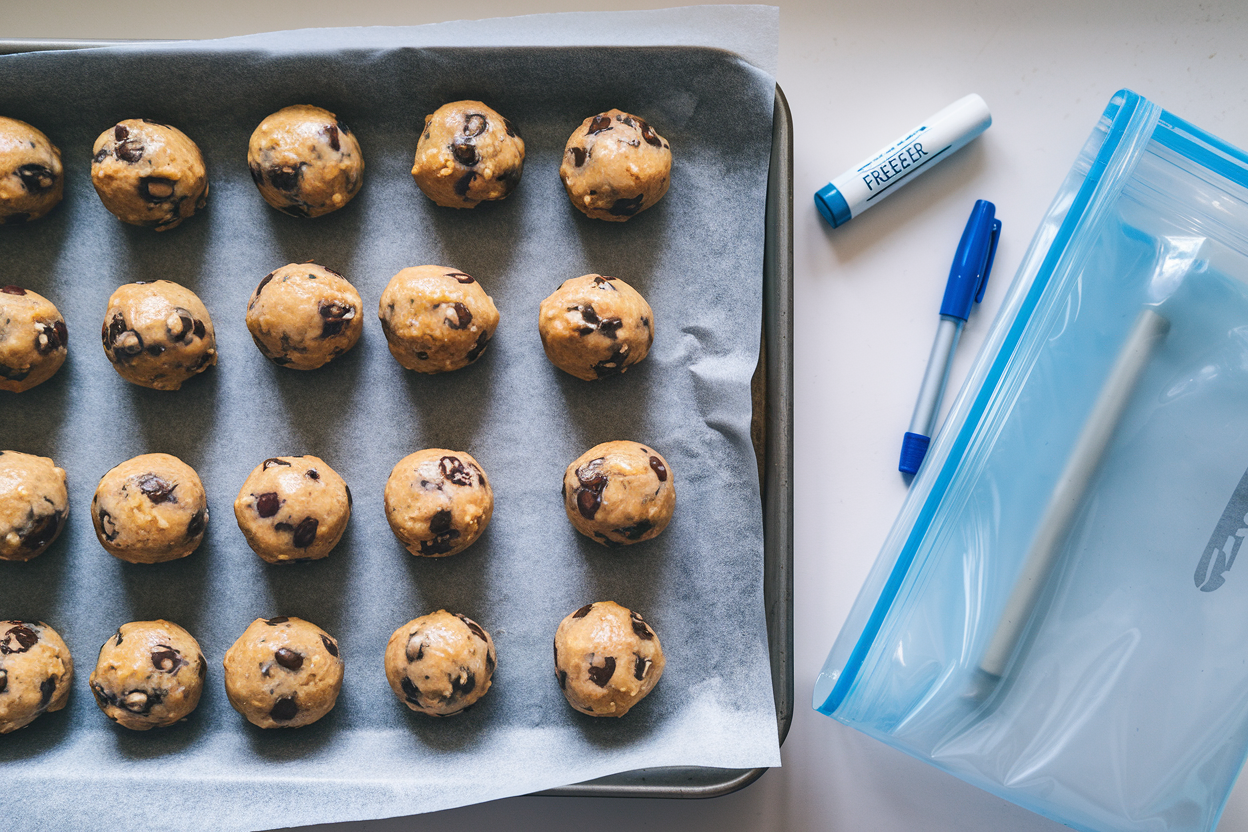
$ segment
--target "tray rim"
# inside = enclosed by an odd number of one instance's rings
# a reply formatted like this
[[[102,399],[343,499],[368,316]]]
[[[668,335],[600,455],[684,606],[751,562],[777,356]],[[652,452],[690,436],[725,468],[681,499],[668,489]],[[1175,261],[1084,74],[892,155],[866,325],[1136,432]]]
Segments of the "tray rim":
[[[793,122],[787,99],[777,82],[773,108],[772,150],[768,174],[763,275],[763,307],[760,357],[754,380],[763,390],[762,436],[763,456],[760,465],[764,539],[764,603],[779,741],[782,746],[792,725],[794,700],[793,645],[793,378],[792,318],[793,266]],[[769,768],[729,769],[689,766],[640,769],[538,792],[532,796],[706,798],[722,796],[739,790],[758,780]],[[178,42],[166,39],[46,39],[0,38],[0,55],[45,51],[87,49],[122,44],[152,44]],[[516,46],[516,50],[540,49],[546,47]]]

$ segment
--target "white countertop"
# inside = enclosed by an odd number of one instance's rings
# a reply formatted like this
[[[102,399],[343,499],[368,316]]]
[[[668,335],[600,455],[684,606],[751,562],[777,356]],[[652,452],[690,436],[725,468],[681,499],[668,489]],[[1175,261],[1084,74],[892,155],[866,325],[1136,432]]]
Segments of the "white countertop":
[[[843,830],[985,832],[1051,832],[1065,828],[954,779],[812,711],[809,705],[814,678],[906,493],[895,463],[927,356],[952,252],[975,198],[995,201],[1004,232],[982,308],[971,317],[953,369],[947,403],[967,370],[1043,213],[1112,93],[1128,86],[1234,145],[1248,148],[1248,5],[1241,0],[1171,1],[1054,0],[1050,2],[948,0],[940,5],[910,0],[781,0],[780,82],[793,112],[795,143],[795,667],[796,715],[783,751],[783,765],[734,795],[704,801],[574,798],[519,798],[408,819],[312,827],[339,832],[457,829],[636,831]],[[129,8],[79,0],[48,0],[40,5],[5,3],[2,38],[194,38],[313,26],[396,25],[595,8],[569,0],[490,0],[447,6],[388,0],[259,4],[235,0]],[[810,196],[828,180],[955,99],[974,91],[991,107],[995,124],[970,146],[871,211],[834,231],[817,217]],[[1248,781],[1235,790],[1218,830],[1248,830]],[[670,4],[619,0],[604,9],[655,8]],[[281,826],[280,798],[275,796],[273,813],[262,822]]]

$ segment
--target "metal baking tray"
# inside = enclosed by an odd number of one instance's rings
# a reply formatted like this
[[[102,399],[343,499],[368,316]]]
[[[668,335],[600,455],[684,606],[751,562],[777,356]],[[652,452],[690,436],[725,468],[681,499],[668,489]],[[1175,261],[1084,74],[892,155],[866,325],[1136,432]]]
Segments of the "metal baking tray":
[[[777,84],[774,104],[772,149],[768,176],[763,280],[763,316],[759,363],[753,378],[753,408],[752,437],[758,460],[763,509],[764,541],[764,597],[773,690],[779,740],[783,744],[793,719],[793,655],[793,353],[792,330],[793,251],[793,129],[791,112],[781,88]],[[760,778],[767,768],[725,769],[702,767],[669,767],[638,769],[538,793],[549,796],[700,798],[721,796],[739,790]],[[104,40],[54,40],[0,39],[0,54],[99,47],[121,42]]]

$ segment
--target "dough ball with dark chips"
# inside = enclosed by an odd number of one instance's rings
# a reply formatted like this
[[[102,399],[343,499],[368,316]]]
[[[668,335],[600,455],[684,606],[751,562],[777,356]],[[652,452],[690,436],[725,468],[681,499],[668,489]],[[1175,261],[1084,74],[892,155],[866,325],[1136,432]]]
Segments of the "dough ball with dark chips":
[[[174,228],[205,206],[209,188],[203,156],[195,142],[176,128],[146,119],[126,119],[104,131],[94,142],[91,170],[92,183],[105,207],[123,222],[164,231]]]
[[[656,204],[669,189],[672,157],[669,143],[643,119],[615,109],[585,119],[568,140],[560,168],[560,175],[570,200],[575,207],[590,217],[620,223]]]
[[[36,292],[17,286],[0,286],[0,391],[21,392],[31,389],[52,377],[63,364],[67,355],[67,331],[64,319],[51,301]]]
[[[267,563],[286,563],[323,558],[336,546],[345,531],[351,512],[351,495],[346,483],[328,464],[318,457],[307,455],[268,458],[253,470],[244,483],[234,503],[235,518],[250,547]]]
[[[648,695],[658,682],[665,668],[665,658],[657,635],[641,615],[609,600],[585,605],[563,619],[557,629],[554,640],[554,658],[556,678],[569,704],[578,711],[597,717],[621,717]]]
[[[392,690],[408,708],[428,715],[441,717],[458,714],[481,699],[489,689],[497,660],[491,636],[479,624],[465,616],[440,610],[415,619],[399,627],[389,639],[384,658],[386,675]]]
[[[11,620],[0,622],[0,734],[10,733],[23,727],[45,712],[62,710],[67,702],[73,678],[73,661],[67,646],[57,632],[43,622]]]
[[[127,622],[107,639],[100,650],[96,666],[89,678],[89,684],[98,706],[109,719],[127,728],[140,731],[172,725],[187,718],[199,703],[207,670],[207,664],[197,641],[181,626],[165,620]]]
[[[69,511],[65,471],[48,458],[12,451],[0,451],[0,560],[21,561],[30,560],[45,551],[59,535],[64,527]]]
[[[595,274],[589,274],[566,281],[540,304],[538,329],[546,355],[555,366],[580,379],[591,380],[621,373],[646,357],[654,339],[653,312],[644,297],[622,279]]]
[[[27,123],[12,118],[0,117],[0,225],[24,223],[44,216],[62,200],[64,186],[63,169],[60,152],[41,131]]]
[[[153,282],[138,282],[120,286],[109,299],[101,334],[106,355],[118,374],[129,382],[157,390],[177,390],[188,380],[216,363],[217,355],[213,323],[205,306],[195,293],[172,281],[158,280]]]
[[[424,373],[436,373],[452,371],[474,363],[484,352],[498,325],[499,314],[492,299],[473,277],[451,268],[429,265],[403,269],[390,280],[380,298],[379,316],[391,353],[404,368]]]
[[[248,163],[252,178],[265,201],[274,208],[293,216],[319,217],[343,207],[359,192],[363,180],[364,162],[358,139],[334,114],[322,108],[309,105],[292,105],[267,116],[251,135],[248,150]]]
[[[285,265],[263,278],[249,300],[246,316],[247,327],[261,353],[278,365],[301,370],[317,369],[352,348],[358,341],[363,330],[362,302],[358,291],[345,277],[329,268],[312,263]]]
[[[563,483],[565,511],[573,526],[584,535],[607,546],[627,545],[654,538],[666,528],[674,511],[676,498],[672,471],[663,456],[651,448],[633,441],[612,441],[595,446],[570,464],[566,470]]]
[[[478,539],[489,523],[493,509],[493,492],[485,473],[475,459],[465,452],[434,448],[410,454],[395,465],[385,486],[384,499],[386,517],[395,535],[413,555],[433,557],[449,556],[464,550]]]
[[[151,564],[187,557],[201,544],[207,526],[208,514],[205,491],[199,477],[191,467],[176,457],[165,453],[152,453],[138,456],[124,462],[107,472],[98,484],[92,503],[92,519],[99,542],[111,554],[126,562]]]
[[[261,728],[300,727],[316,722],[334,707],[342,685],[344,668],[337,641],[316,625],[297,617],[282,617],[255,620],[229,649],[224,658],[226,692],[231,705],[251,723]]]
[[[441,207],[471,208],[483,201],[501,200],[511,193],[520,180],[525,156],[525,144],[508,120],[482,102],[468,100],[447,103],[427,117],[417,147],[412,174],[421,191]]]

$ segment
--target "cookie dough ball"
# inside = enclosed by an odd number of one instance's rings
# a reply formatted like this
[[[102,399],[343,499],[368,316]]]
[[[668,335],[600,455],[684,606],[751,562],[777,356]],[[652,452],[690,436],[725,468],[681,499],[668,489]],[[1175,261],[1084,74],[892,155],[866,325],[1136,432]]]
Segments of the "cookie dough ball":
[[[24,122],[0,116],[0,224],[19,224],[42,217],[61,201],[63,194],[63,170],[60,152],[40,130]]]
[[[621,373],[646,357],[653,341],[653,313],[647,301],[626,282],[614,277],[590,274],[568,280],[542,302],[539,312],[539,332],[546,355],[555,366],[580,379],[591,380]]]
[[[384,491],[385,514],[394,534],[413,555],[439,557],[455,554],[467,548],[479,538],[492,518],[493,492],[484,472],[475,459],[465,452],[434,448],[416,452],[399,461],[391,472]]]
[[[502,200],[515,188],[521,177],[525,153],[525,144],[507,119],[479,101],[458,101],[444,105],[426,118],[424,129],[418,142],[412,174],[421,191],[441,207],[471,208],[483,201]]]
[[[174,560],[191,554],[201,543],[207,526],[208,516],[205,492],[199,477],[191,467],[176,457],[162,452],[136,456],[120,464],[105,474],[98,485],[92,503],[92,519],[99,542],[109,553],[124,561],[150,564]]]
[[[626,545],[650,539],[660,534],[668,525],[675,507],[674,481],[667,461],[656,451],[633,441],[612,441],[595,446],[568,466],[563,481],[563,492],[566,514],[577,531],[606,546]]]
[[[164,231],[175,227],[205,206],[209,187],[204,161],[198,145],[177,128],[146,119],[127,119],[104,131],[94,142],[91,172],[92,182],[104,206],[123,222]]]
[[[0,286],[0,390],[23,392],[49,379],[62,366],[67,354],[67,330],[64,320],[54,304],[39,294],[16,286]]]
[[[404,368],[424,373],[436,373],[456,370],[475,362],[484,352],[498,325],[499,314],[492,299],[471,276],[451,268],[429,265],[403,269],[391,279],[380,298],[379,316],[391,353]]]
[[[119,375],[127,381],[157,390],[178,390],[183,383],[216,363],[217,355],[214,328],[208,311],[195,293],[172,281],[158,280],[153,282],[137,282],[121,286],[110,296],[101,334],[106,355]]]
[[[554,641],[554,660],[557,680],[569,704],[578,711],[594,716],[623,716],[655,687],[663,673],[665,660],[657,635],[640,614],[610,601],[587,604],[564,618],[557,628]]]
[[[269,458],[255,468],[245,481],[234,503],[235,517],[250,547],[265,561],[271,563],[287,563],[325,558],[341,539],[350,516],[352,502],[349,489],[343,479],[326,463],[318,457],[306,455]]]
[[[251,723],[261,728],[300,727],[317,721],[333,708],[343,682],[343,664],[336,641],[316,625],[295,616],[255,620],[226,653],[224,660],[226,692],[231,705]]]
[[[21,561],[30,560],[47,549],[63,530],[69,512],[65,471],[55,465],[51,459],[13,451],[0,451],[0,560]]]
[[[670,146],[644,119],[613,109],[586,119],[568,140],[560,169],[560,175],[570,200],[576,208],[592,218],[621,222],[654,205],[668,191],[672,159]]]
[[[252,178],[266,202],[271,206],[291,216],[318,217],[343,207],[357,194],[362,184],[364,162],[360,146],[354,134],[332,113],[322,108],[309,105],[294,105],[282,109],[266,117],[251,135],[248,150],[248,164]]]
[[[208,667],[198,643],[185,629],[169,621],[155,620],[125,623],[101,647],[96,667],[89,677],[89,683],[97,704],[109,719],[129,729],[140,730],[168,726],[185,719],[197,707]]]
[[[417,618],[398,628],[387,643],[384,660],[387,678],[394,693],[412,710],[438,717],[458,714],[482,698],[490,688],[492,675],[497,663],[495,649],[490,636],[479,624],[466,616],[440,611]]]
[[[353,347],[363,332],[362,301],[355,287],[340,274],[326,267],[311,263],[286,265],[269,274],[259,283],[248,304],[246,318],[247,326],[260,352],[279,365],[302,370],[317,369]]]
[[[68,649],[61,637],[49,626],[41,622],[11,620],[0,622],[0,734],[9,733],[25,726],[45,711],[58,711],[66,705],[73,677],[73,662]]]

